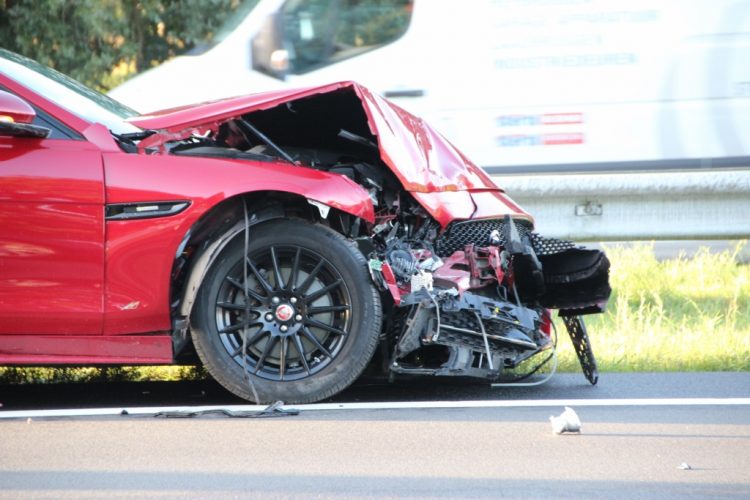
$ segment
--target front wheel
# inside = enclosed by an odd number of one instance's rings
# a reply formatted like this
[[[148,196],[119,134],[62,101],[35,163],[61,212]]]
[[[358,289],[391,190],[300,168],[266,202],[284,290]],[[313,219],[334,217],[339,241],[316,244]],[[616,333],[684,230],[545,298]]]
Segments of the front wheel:
[[[314,402],[329,397],[345,388],[359,376],[373,355],[379,337],[382,315],[379,295],[372,284],[364,258],[355,245],[331,229],[299,220],[283,220],[250,227],[247,251],[242,236],[227,246],[209,270],[199,292],[192,320],[192,334],[196,350],[211,375],[227,389],[243,398],[261,403],[282,400],[288,403]]]

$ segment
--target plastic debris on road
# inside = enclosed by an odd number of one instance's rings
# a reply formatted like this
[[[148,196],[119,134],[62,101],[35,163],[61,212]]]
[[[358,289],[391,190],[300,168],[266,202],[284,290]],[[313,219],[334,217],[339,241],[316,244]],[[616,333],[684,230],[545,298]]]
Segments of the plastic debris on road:
[[[552,425],[554,434],[571,433],[581,433],[581,423],[580,419],[574,410],[569,407],[565,407],[565,409],[561,415],[556,417],[551,415],[549,419]]]

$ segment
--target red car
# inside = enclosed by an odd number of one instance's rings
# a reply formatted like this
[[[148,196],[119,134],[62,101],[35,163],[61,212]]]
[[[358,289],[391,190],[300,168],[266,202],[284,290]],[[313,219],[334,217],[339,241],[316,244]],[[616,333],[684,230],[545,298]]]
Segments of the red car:
[[[57,72],[9,51],[0,50],[0,365],[166,364],[200,359],[212,376],[233,393],[252,401],[310,402],[328,397],[347,387],[368,366],[391,373],[479,377],[491,381],[507,380],[504,372],[537,355],[541,366],[555,351],[549,309],[559,309],[572,337],[588,380],[596,383],[596,366],[580,315],[601,311],[610,293],[606,255],[533,233],[533,218],[511,200],[489,177],[426,123],[353,82],[342,82],[319,87],[248,95],[143,116]]]

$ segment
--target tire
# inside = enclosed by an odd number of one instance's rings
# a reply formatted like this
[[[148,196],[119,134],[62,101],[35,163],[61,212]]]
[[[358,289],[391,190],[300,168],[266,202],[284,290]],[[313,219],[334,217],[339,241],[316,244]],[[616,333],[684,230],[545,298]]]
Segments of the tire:
[[[327,227],[295,219],[286,219],[251,227],[249,231],[248,260],[244,262],[245,244],[242,235],[230,243],[211,266],[199,291],[192,317],[191,333],[196,350],[209,373],[228,390],[245,399],[259,403],[268,403],[279,400],[289,403],[315,402],[334,395],[348,386],[359,376],[373,356],[380,333],[382,316],[380,298],[372,283],[365,259],[354,243]],[[249,303],[246,309],[243,273],[246,267]]]

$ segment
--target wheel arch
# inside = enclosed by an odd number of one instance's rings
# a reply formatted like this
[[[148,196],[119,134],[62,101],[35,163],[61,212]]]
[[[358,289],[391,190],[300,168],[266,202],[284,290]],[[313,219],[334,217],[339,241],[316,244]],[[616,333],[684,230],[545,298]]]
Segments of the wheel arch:
[[[315,201],[298,194],[280,191],[262,191],[242,193],[223,200],[204,213],[186,232],[176,252],[170,277],[170,296],[175,356],[188,344],[189,319],[199,289],[210,266],[227,245],[242,234],[246,225],[245,215],[247,212],[247,226],[250,227],[277,219],[292,217],[325,224],[346,236],[352,237],[357,236],[364,226],[354,210],[350,213]]]

